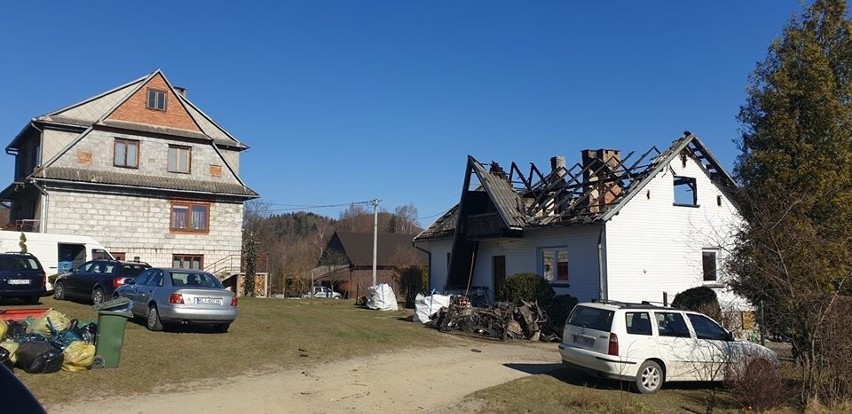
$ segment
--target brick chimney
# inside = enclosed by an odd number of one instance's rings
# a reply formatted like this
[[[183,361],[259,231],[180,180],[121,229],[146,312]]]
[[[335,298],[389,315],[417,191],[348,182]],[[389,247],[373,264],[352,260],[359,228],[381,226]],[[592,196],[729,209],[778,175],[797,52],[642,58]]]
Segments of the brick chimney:
[[[605,209],[607,205],[611,205],[621,194],[622,190],[617,174],[620,167],[620,151],[612,149],[581,150],[584,179],[584,185],[588,193],[587,204],[590,212],[596,213]]]

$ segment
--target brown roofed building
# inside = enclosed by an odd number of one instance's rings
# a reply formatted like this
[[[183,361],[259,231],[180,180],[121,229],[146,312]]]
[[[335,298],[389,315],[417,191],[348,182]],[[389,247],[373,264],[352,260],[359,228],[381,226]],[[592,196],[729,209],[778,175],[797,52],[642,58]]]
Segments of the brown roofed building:
[[[329,241],[318,264],[319,269],[328,269],[322,275],[315,279],[315,283],[331,285],[346,297],[356,297],[366,295],[366,290],[372,283],[373,255],[373,232],[336,232]],[[402,267],[413,266],[427,266],[428,258],[424,252],[412,246],[413,234],[379,233],[377,237],[376,262],[376,284],[389,283],[398,295],[397,270]]]

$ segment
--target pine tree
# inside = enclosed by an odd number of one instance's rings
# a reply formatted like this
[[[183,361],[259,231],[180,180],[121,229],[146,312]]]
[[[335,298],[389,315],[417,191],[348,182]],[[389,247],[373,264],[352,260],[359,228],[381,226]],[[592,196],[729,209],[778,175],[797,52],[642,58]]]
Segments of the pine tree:
[[[846,17],[847,3],[842,0],[817,0],[786,25],[781,37],[770,45],[767,58],[757,66],[749,81],[747,102],[740,110],[739,119],[742,124],[741,151],[735,170],[736,177],[742,186],[739,200],[745,223],[729,266],[736,276],[735,289],[756,304],[765,304],[768,328],[791,335],[804,367],[803,398],[819,398],[830,375],[826,376],[826,347],[821,346],[831,333],[825,331],[825,322],[838,295],[850,293],[852,265],[852,82],[852,26]]]

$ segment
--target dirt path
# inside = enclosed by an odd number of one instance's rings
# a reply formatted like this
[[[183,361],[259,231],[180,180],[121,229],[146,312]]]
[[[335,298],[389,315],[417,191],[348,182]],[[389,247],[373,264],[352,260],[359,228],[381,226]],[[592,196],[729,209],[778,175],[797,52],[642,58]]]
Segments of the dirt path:
[[[463,339],[460,346],[395,352],[371,357],[360,357],[332,364],[317,364],[305,370],[288,370],[264,375],[234,377],[220,384],[198,387],[188,392],[116,397],[102,401],[90,401],[85,404],[47,407],[49,413],[89,413],[93,411],[115,413],[171,413],[202,412],[280,413],[285,412],[312,413],[367,413],[452,412],[447,409],[472,392],[532,374],[558,368],[561,359],[554,343],[496,343]]]

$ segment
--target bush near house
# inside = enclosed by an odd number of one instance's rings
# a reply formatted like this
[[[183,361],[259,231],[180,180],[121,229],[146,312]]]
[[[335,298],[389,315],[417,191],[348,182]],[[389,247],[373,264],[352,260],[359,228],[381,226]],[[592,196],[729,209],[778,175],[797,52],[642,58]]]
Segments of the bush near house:
[[[675,308],[700,312],[712,318],[717,321],[722,321],[722,314],[719,302],[716,293],[709,287],[702,286],[700,287],[691,288],[677,294],[672,302],[671,306]]]
[[[497,293],[497,301],[503,301],[512,302],[519,305],[521,301],[537,301],[539,306],[546,309],[552,303],[555,293],[553,289],[547,281],[542,277],[534,273],[525,272],[511,275],[499,289]]]
[[[397,269],[398,284],[400,288],[400,293],[404,298],[405,308],[413,308],[416,295],[419,293],[428,291],[428,268],[424,266],[405,266]]]

